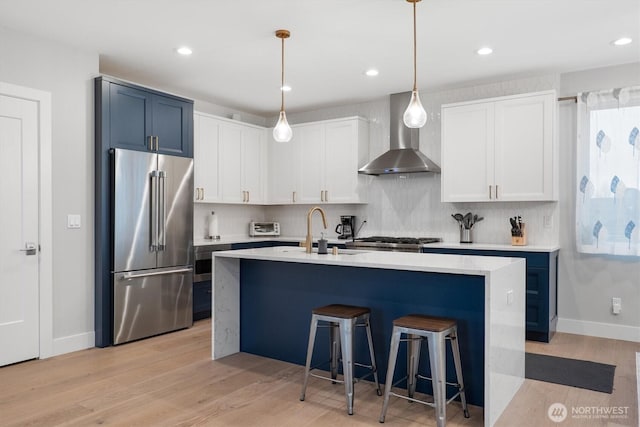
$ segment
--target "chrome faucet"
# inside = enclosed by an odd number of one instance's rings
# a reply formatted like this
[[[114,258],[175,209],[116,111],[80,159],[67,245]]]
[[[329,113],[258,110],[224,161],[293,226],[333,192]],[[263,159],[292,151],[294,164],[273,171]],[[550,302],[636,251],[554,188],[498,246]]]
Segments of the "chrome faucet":
[[[304,245],[306,249],[306,253],[312,253],[313,242],[312,241],[312,216],[315,211],[319,211],[321,215],[324,227],[326,230],[327,226],[326,216],[323,209],[317,206],[310,208],[307,214],[307,232],[306,239]]]

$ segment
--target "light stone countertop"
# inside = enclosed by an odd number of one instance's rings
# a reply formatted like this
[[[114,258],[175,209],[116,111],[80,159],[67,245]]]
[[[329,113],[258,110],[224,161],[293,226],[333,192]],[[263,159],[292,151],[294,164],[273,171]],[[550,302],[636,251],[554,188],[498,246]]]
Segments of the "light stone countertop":
[[[514,251],[519,252],[552,252],[560,249],[559,245],[536,245],[514,246],[506,244],[473,243],[469,244],[454,242],[444,242],[440,243],[424,244],[424,248],[444,249],[477,250]],[[301,236],[255,237],[251,237],[244,235],[239,235],[235,236],[225,236],[218,240],[199,238],[194,240],[194,246],[216,245],[242,243],[271,241],[298,242],[304,241],[305,237]],[[327,238],[329,244],[344,244],[347,240],[332,238]],[[317,242],[318,237],[314,237],[314,242]]]
[[[200,238],[194,239],[193,245],[196,246],[219,245],[227,244],[246,243],[255,243],[269,241],[292,242],[300,242],[305,240],[305,236],[289,236],[267,237],[269,236],[252,237],[245,235],[238,235],[236,236],[225,236],[218,240]],[[344,244],[346,240],[334,238],[327,238],[329,244]],[[314,243],[316,243],[319,238],[318,236],[314,236]]]
[[[518,262],[524,263],[524,259],[516,258],[459,255],[443,254],[432,254],[378,251],[340,250],[338,255],[326,254],[320,255],[316,253],[307,254],[302,247],[281,246],[277,247],[260,248],[213,252],[214,257],[276,261],[328,265],[399,270],[429,272],[470,275],[486,275]]]

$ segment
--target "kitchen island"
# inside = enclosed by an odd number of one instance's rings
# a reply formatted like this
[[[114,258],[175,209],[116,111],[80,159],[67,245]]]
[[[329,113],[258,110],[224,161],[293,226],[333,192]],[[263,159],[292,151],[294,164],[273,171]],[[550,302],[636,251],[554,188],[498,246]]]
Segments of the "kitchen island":
[[[458,323],[463,372],[469,403],[484,407],[484,425],[493,425],[522,383],[524,376],[525,308],[525,259],[474,256],[388,252],[342,251],[337,255],[306,254],[300,247],[273,247],[267,248],[214,252],[212,306],[212,358],[217,359],[241,351],[304,365],[311,312],[313,307],[334,303],[370,306],[375,350],[382,382],[384,380],[393,318],[412,313],[418,313],[455,318]],[[314,361],[325,360],[328,349],[321,345],[323,338],[318,336]],[[396,372],[397,378],[404,376],[404,364],[399,362]],[[356,343],[355,354],[367,354]],[[447,370],[454,367],[448,354]],[[421,391],[431,393],[429,385]],[[421,363],[425,370],[429,363]],[[402,353],[397,360],[404,360]]]

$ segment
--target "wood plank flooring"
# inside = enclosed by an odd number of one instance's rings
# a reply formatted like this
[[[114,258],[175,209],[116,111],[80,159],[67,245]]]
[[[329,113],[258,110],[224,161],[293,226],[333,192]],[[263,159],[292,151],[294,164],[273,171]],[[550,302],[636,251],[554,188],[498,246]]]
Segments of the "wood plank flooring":
[[[299,402],[299,396],[303,367],[243,353],[215,361],[210,360],[210,320],[197,321],[193,328],[117,347],[85,350],[44,360],[35,360],[0,368],[0,426],[85,426],[101,424],[135,426],[246,426],[302,427],[379,426],[378,418],[382,403],[371,383],[364,382],[356,384],[355,414],[347,416],[342,385],[311,378],[305,402]],[[612,395],[531,380],[527,380],[496,425],[501,426],[638,426],[638,419],[635,353],[640,351],[640,344],[558,333],[551,344],[527,342],[527,351],[588,360],[617,365]],[[392,398],[385,424],[389,426],[435,426],[433,409]],[[571,416],[572,407],[628,407],[624,418],[577,419]],[[465,419],[458,404],[453,403],[447,407],[447,426],[482,426],[482,408],[470,407],[471,419]],[[557,401],[568,407],[569,417],[560,425],[547,418],[548,407]]]

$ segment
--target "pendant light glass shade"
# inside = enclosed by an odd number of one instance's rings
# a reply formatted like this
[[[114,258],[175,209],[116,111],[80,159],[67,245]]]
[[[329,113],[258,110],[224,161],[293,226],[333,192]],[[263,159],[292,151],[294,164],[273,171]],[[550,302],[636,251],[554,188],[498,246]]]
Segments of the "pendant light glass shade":
[[[403,115],[403,120],[405,125],[410,128],[421,128],[426,124],[427,118],[427,114],[422,105],[419,96],[417,85],[416,47],[417,43],[416,36],[416,3],[422,0],[406,0],[413,4],[413,58],[414,74],[412,94],[409,104]]]
[[[281,111],[279,114],[279,118],[277,123],[273,130],[273,137],[275,141],[280,142],[287,142],[291,140],[292,136],[292,130],[287,120],[285,111]]]
[[[273,137],[276,142],[287,142],[291,140],[292,136],[292,130],[287,120],[284,105],[284,86],[285,88],[284,79],[284,39],[290,37],[290,32],[287,30],[277,30],[275,33],[276,37],[281,39],[281,92],[281,107],[278,121],[273,130]]]
[[[418,91],[414,90],[412,93],[410,102],[403,115],[403,120],[406,126],[410,128],[419,128],[423,127],[426,123],[427,119],[427,114],[422,105],[420,100]]]

